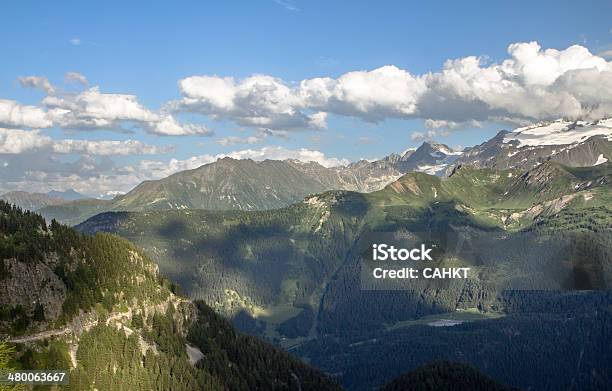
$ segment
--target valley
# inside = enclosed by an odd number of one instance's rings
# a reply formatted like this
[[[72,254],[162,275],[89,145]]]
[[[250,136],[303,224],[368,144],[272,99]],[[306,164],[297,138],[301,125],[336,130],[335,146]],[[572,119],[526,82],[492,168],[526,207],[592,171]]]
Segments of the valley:
[[[516,330],[527,338],[512,352],[490,352],[487,359],[499,369],[508,365],[507,361],[532,354],[522,349],[551,342],[538,336],[544,330],[573,330],[580,335],[593,333],[610,314],[608,306],[597,307],[611,299],[607,290],[612,285],[611,241],[612,212],[609,208],[612,165],[605,163],[593,167],[573,168],[547,161],[527,171],[459,168],[448,179],[421,173],[409,173],[380,191],[365,194],[343,191],[329,191],[282,209],[254,212],[185,210],[103,213],[76,227],[87,234],[100,231],[115,232],[144,248],[170,279],[179,283],[189,297],[201,299],[232,320],[238,329],[267,339],[331,374],[349,389],[364,389],[392,378],[437,356],[458,361],[465,355],[487,374],[487,366],[472,354],[483,347],[473,339],[484,338],[490,346],[503,346],[512,334],[490,334],[496,329]],[[394,235],[402,231],[436,242],[438,266],[468,265],[476,272],[469,279],[444,281],[442,285],[417,281],[407,289],[391,286],[364,291],[360,272],[360,248],[370,248],[376,235]],[[541,389],[556,389],[572,379],[559,375],[557,383],[541,383],[521,372],[496,372],[495,379],[520,388],[535,384]],[[393,348],[417,337],[425,345],[443,339],[429,355],[418,354],[418,361],[396,359],[403,356]],[[610,362],[594,350],[592,367],[600,374]],[[450,338],[462,347],[458,350],[448,349]],[[569,323],[559,323],[564,316],[577,319]],[[592,305],[599,309],[598,315],[590,316]],[[567,299],[573,306],[554,304]],[[386,375],[371,377],[386,367]],[[376,372],[362,372],[365,365]],[[371,384],[361,375],[375,378]],[[348,367],[337,364],[351,361]],[[576,289],[593,291],[582,294]]]

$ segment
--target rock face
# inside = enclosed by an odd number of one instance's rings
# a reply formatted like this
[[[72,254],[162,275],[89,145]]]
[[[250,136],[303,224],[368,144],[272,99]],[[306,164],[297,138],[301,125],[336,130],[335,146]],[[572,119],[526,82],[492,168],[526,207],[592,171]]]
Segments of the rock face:
[[[45,321],[52,321],[58,318],[62,313],[62,307],[66,294],[66,286],[52,270],[53,260],[28,264],[19,262],[14,259],[0,260],[4,265],[4,276],[0,285],[0,307],[11,308],[20,306],[28,316],[33,316],[37,306],[42,306]]]

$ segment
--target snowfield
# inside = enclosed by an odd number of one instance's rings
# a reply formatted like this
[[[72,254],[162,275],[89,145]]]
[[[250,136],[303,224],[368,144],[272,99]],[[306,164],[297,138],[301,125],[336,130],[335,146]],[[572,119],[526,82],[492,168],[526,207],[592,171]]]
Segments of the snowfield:
[[[508,134],[504,138],[504,143],[509,143],[513,141],[518,141],[518,147],[531,146],[562,145],[574,144],[582,142],[593,136],[601,135],[607,137],[608,140],[612,140],[612,118],[592,122],[584,121],[575,121],[558,120],[551,122],[540,123],[525,127],[519,128]]]

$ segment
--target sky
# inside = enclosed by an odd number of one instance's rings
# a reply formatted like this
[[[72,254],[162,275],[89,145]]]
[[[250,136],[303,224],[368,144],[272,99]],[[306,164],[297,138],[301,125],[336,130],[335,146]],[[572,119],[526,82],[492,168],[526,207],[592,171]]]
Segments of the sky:
[[[540,1],[491,2],[321,1],[261,0],[257,1],[181,2],[142,1],[68,2],[11,1],[3,3],[0,21],[0,191],[21,190],[40,192],[73,189],[91,196],[106,196],[128,191],[143,180],[156,179],[213,161],[222,156],[259,159],[298,158],[332,166],[364,158],[373,159],[420,145],[425,140],[436,140],[457,149],[481,143],[501,130],[557,118],[598,119],[612,114],[612,1]]]

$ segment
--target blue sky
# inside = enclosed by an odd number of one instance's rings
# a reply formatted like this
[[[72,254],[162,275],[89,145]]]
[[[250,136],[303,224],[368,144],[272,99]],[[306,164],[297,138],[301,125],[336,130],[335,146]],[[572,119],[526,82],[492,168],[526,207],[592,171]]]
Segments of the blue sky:
[[[300,1],[265,1],[181,2],[48,2],[18,1],[3,3],[0,30],[4,39],[0,41],[0,98],[26,105],[41,106],[41,101],[48,93],[24,86],[17,78],[34,75],[45,78],[65,95],[98,86],[101,93],[132,94],[142,106],[154,112],[163,111],[169,102],[181,100],[185,95],[178,84],[180,80],[197,75],[233,77],[236,84],[254,74],[269,75],[289,87],[296,87],[300,81],[324,77],[336,80],[349,71],[368,72],[387,65],[392,65],[415,76],[440,72],[446,60],[480,56],[483,68],[509,59],[509,44],[537,41],[542,49],[564,50],[577,44],[603,59],[612,48],[612,1],[593,1],[583,4],[573,1],[512,2]],[[205,154],[213,155],[277,145],[287,149],[306,148],[333,157],[351,160],[379,157],[419,144],[428,137],[452,146],[469,146],[490,138],[499,129],[529,120],[545,119],[553,114],[547,109],[534,114],[502,107],[485,116],[464,116],[454,125],[419,138],[413,132],[427,133],[425,109],[397,108],[396,102],[369,102],[367,108],[351,99],[339,103],[296,105],[307,117],[321,110],[328,113],[324,126],[318,128],[272,129],[276,135],[261,137],[263,127],[253,126],[253,120],[236,120],[236,112],[188,107],[172,113],[177,121],[205,126],[215,135],[166,136],[144,131],[129,121],[121,127],[131,129],[132,133],[118,132],[116,125],[84,129],[56,124],[40,128],[39,133],[55,140],[136,140],[152,146],[173,145],[173,152],[95,157],[98,162],[109,158],[116,164],[134,164],[143,159],[160,161],[181,160]],[[85,86],[64,81],[65,73],[71,71],[84,75],[89,83]],[[56,157],[64,163],[83,159],[80,155],[72,153]],[[5,178],[4,189],[26,182]],[[235,143],[250,136],[259,138],[257,142]],[[456,118],[435,112],[437,121]],[[498,117],[512,117],[509,124]],[[234,141],[219,141],[234,136]]]

